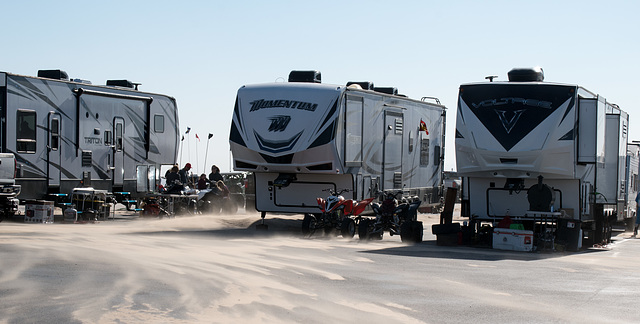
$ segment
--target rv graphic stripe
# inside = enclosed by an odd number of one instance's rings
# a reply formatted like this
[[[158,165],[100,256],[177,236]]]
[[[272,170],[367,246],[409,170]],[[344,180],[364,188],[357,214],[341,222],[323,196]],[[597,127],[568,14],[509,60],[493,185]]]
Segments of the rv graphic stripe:
[[[494,83],[488,84],[465,85],[461,87],[460,98],[503,147],[507,152],[512,148],[564,103],[570,100],[569,107],[572,107],[575,99],[575,86],[511,84]]]

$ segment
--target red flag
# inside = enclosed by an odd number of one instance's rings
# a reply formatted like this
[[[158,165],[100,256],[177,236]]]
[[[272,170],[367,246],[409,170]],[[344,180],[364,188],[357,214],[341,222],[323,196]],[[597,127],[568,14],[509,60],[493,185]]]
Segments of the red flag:
[[[426,123],[421,119],[420,121],[419,130],[420,131],[425,131],[426,135],[429,135],[429,131],[428,131]]]
[[[200,141],[200,139],[197,133],[196,133],[195,137],[199,140],[197,141]]]

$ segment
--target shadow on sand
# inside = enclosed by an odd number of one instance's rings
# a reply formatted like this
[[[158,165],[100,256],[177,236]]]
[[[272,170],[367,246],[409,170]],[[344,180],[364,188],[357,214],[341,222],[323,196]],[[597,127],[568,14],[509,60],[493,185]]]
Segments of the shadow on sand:
[[[571,255],[602,252],[608,250],[595,248],[585,249],[578,252],[524,252],[496,250],[485,247],[457,246],[438,246],[435,240],[427,240],[417,244],[399,246],[394,241],[392,247],[384,247],[384,241],[376,241],[376,245],[370,245],[371,249],[362,250],[361,253],[365,253],[424,258],[469,260],[482,261],[500,261],[504,260],[533,261],[565,257]],[[302,220],[294,218],[272,218],[266,220],[268,230],[258,230],[256,225],[261,224],[261,220],[257,220],[247,226],[233,226],[208,230],[183,228],[172,228],[165,230],[146,232],[135,232],[130,234],[143,235],[205,237],[211,237],[237,239],[248,238],[283,237],[303,238],[301,231]],[[316,238],[322,238],[321,234]]]

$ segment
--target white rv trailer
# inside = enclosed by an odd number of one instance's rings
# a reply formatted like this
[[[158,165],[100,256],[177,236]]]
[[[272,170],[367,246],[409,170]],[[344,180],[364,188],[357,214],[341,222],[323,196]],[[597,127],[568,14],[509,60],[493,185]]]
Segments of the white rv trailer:
[[[462,214],[474,221],[498,221],[508,214],[511,218],[534,221],[542,218],[555,220],[559,217],[569,217],[581,226],[586,244],[606,241],[610,235],[610,223],[629,219],[626,210],[628,195],[626,179],[626,169],[628,114],[598,95],[576,85],[543,82],[542,68],[530,69],[515,69],[509,72],[509,82],[486,82],[460,85],[456,129],[457,173],[463,177]]]
[[[168,96],[137,91],[137,84],[124,80],[107,80],[107,86],[95,85],[83,80],[70,80],[63,70],[40,70],[37,77],[0,72],[0,109],[2,116],[0,127],[0,151],[14,153],[18,162],[16,183],[23,185],[19,199],[41,199],[52,193],[71,193],[74,187],[86,186],[117,192],[129,192],[132,198],[155,189],[160,180],[160,164],[172,164],[176,161],[179,141],[178,116],[175,99]]]
[[[438,103],[410,99],[397,93],[396,88],[374,88],[370,82],[353,83],[351,86],[320,84],[318,71],[292,71],[287,82],[243,86],[238,90],[230,133],[230,140],[234,169],[240,171],[251,171],[255,175],[256,209],[264,213],[319,213],[316,198],[326,196],[325,189],[349,189],[344,198],[360,199],[372,197],[382,190],[401,190],[405,196],[418,196],[425,205],[439,203],[442,192],[442,171],[444,152],[445,107]]]

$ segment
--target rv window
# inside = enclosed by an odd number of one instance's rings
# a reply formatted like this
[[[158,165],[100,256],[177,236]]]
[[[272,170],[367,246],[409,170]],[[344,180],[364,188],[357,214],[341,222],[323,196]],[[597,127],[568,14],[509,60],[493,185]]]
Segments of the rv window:
[[[122,151],[123,147],[123,127],[122,123],[117,123],[116,126],[116,135],[115,133],[116,138],[115,139],[116,151]]]
[[[421,138],[420,153],[420,166],[425,166],[429,165],[429,139],[427,139],[423,138],[422,140]]]
[[[410,130],[409,135],[409,145],[408,149],[410,153],[413,152],[414,145],[413,143],[414,137],[413,139],[413,134]]]
[[[403,133],[403,119],[401,118],[396,118],[395,121],[395,125],[394,130],[395,134],[402,135]]]
[[[16,137],[17,141],[16,146],[16,151],[24,153],[35,153],[36,149],[36,111],[18,110],[16,117]]]
[[[138,165],[136,169],[136,181],[137,183],[136,188],[137,192],[144,192],[148,190],[148,182],[149,180],[148,175],[148,171],[147,166],[143,165]]]
[[[154,115],[154,132],[159,133],[163,133],[164,131],[164,116],[162,115]]]
[[[106,130],[104,132],[104,144],[108,146],[112,144],[112,131]]]
[[[363,125],[362,121],[363,107],[363,98],[361,97],[347,96],[347,99],[345,115],[346,132],[345,139],[345,162],[347,166],[360,166],[362,159],[362,135]]]
[[[56,152],[59,148],[59,140],[60,134],[59,119],[55,118],[54,118],[52,120],[51,118],[50,132],[51,140],[50,145],[50,149]]]

